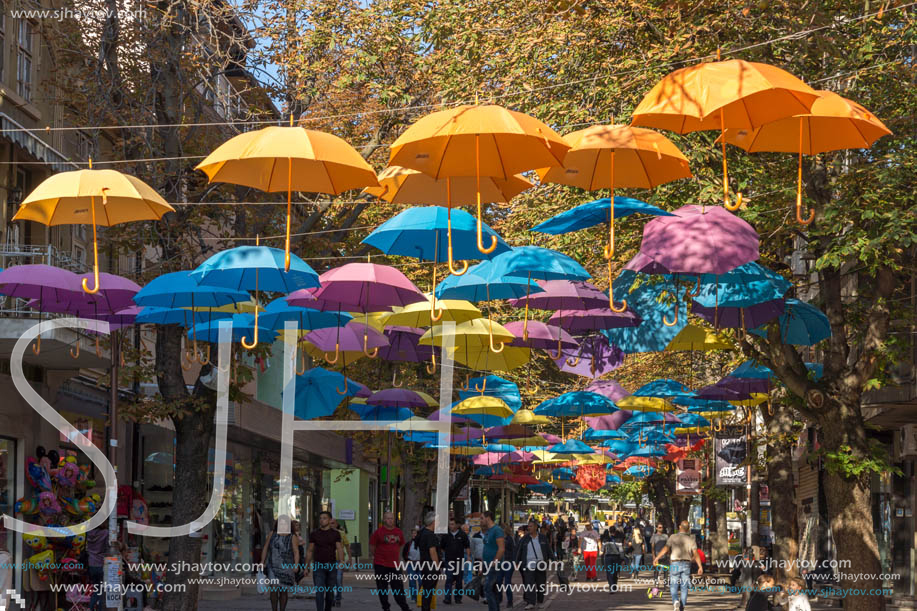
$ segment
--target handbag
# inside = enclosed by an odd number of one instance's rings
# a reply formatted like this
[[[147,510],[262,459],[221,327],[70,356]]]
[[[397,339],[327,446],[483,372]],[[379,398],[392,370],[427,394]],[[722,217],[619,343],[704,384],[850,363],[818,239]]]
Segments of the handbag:
[[[263,595],[268,593],[269,589],[268,580],[265,574],[261,570],[257,574],[257,590],[258,594]]]

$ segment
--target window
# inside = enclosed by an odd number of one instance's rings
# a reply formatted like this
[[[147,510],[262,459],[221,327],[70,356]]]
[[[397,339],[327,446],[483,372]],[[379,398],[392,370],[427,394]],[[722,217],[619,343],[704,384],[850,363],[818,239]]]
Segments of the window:
[[[18,94],[27,101],[31,101],[32,87],[33,36],[33,25],[28,19],[21,19],[19,22],[18,37]]]
[[[5,36],[5,16],[0,7],[0,83],[3,83],[5,79],[5,73],[4,69],[5,65],[5,53],[6,49],[5,44],[6,39]]]
[[[80,246],[74,246],[74,259],[82,265],[86,265],[86,253],[85,249]]]

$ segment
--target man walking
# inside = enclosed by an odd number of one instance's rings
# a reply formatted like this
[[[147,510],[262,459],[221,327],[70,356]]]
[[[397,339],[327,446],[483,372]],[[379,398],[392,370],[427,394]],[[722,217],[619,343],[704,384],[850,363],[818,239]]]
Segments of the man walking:
[[[698,551],[695,538],[690,532],[690,523],[686,520],[679,523],[679,532],[674,534],[669,537],[666,544],[653,559],[653,565],[657,564],[660,558],[666,554],[670,553],[670,590],[673,606],[673,611],[683,611],[687,601],[688,591],[690,584],[690,572],[692,560],[698,563],[698,576],[703,575],[703,566]]]
[[[668,535],[665,534],[663,524],[658,524],[656,527],[656,531],[649,540],[649,553],[654,556],[660,553],[665,546],[668,540]],[[657,579],[659,571],[658,565],[654,561],[653,566],[653,575],[654,581]],[[665,561],[664,554],[659,557],[662,557]]]
[[[495,591],[495,585],[502,576],[500,564],[503,560],[505,552],[505,535],[503,531],[494,521],[494,515],[492,511],[484,511],[482,521],[487,530],[484,536],[483,558],[486,574],[484,585],[484,591],[489,611],[499,611],[499,600]]]
[[[373,559],[373,564],[376,586],[381,606],[383,611],[390,611],[390,606],[388,594],[391,592],[396,604],[403,611],[409,611],[404,590],[403,576],[398,568],[397,564],[401,550],[405,543],[405,538],[401,529],[395,526],[394,512],[386,511],[383,515],[383,524],[371,536],[369,541],[370,553]]]
[[[450,518],[448,526],[448,532],[441,536],[440,542],[444,557],[445,563],[446,578],[444,586],[444,604],[451,604],[453,597],[456,604],[462,604],[463,574],[463,562],[467,559],[470,563],[470,542],[468,537],[458,525],[454,518]]]
[[[440,560],[439,549],[439,538],[434,534],[435,524],[435,513],[429,511],[424,518],[424,527],[418,535],[418,548],[420,553],[421,571],[421,611],[430,611],[433,597],[439,574],[439,564]]]
[[[526,603],[525,610],[532,610],[536,604],[540,606],[544,604],[546,586],[547,564],[549,560],[553,559],[548,540],[540,534],[536,521],[530,520],[527,533],[519,542],[515,561],[519,567],[525,586],[523,597]]]
[[[305,563],[305,572],[313,571],[313,582],[315,589],[317,611],[331,611],[334,601],[334,591],[337,581],[337,566],[344,562],[344,553],[340,533],[331,527],[333,517],[329,511],[322,511],[319,515],[319,528],[314,530],[310,534]]]

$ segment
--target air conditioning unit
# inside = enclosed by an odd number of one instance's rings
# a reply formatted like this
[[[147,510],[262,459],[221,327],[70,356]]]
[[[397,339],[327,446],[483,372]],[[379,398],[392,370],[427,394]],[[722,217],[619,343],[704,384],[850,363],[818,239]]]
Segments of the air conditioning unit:
[[[899,460],[911,457],[917,457],[917,424],[909,424],[901,427],[896,433],[894,440],[894,450],[895,458]]]

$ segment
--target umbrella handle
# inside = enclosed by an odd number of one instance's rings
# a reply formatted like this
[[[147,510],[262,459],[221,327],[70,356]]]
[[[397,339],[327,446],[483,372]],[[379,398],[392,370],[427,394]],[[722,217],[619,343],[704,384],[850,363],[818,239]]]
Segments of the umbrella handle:
[[[97,357],[101,359],[102,358],[100,346],[100,343],[98,333],[96,336],[95,345],[95,349]]]
[[[400,382],[396,382],[397,374],[397,370],[393,370],[392,382],[392,386],[396,388],[400,388],[403,387],[404,382],[403,378]]]
[[[556,360],[560,358],[561,354],[561,340],[562,338],[561,331],[560,327],[558,337],[556,354],[551,354],[551,352],[548,348],[546,351],[548,355],[552,360]]]
[[[426,370],[430,375],[435,374],[436,370],[436,365],[435,354],[431,354],[431,363],[426,365]]]
[[[802,225],[806,226],[810,224],[814,221],[815,217],[815,210],[809,207],[808,214],[809,215],[806,219],[802,218],[802,207],[801,192],[797,193],[796,214],[796,218],[798,223]]]
[[[301,367],[297,364],[297,375],[303,375],[306,370],[306,355],[303,347],[301,345],[299,350],[300,356]]]
[[[438,258],[438,253],[434,255],[433,272],[433,281],[432,283],[433,287],[431,293],[431,307],[430,311],[431,321],[436,322],[442,319],[444,312],[442,308],[436,309],[436,297],[435,293],[436,289],[436,263],[435,259]],[[438,249],[438,231],[437,233],[437,251]]]
[[[470,374],[466,374],[466,378],[463,387],[459,387],[459,390],[465,391],[469,391]]]
[[[376,347],[371,350],[368,349],[368,334],[364,332],[363,352],[366,356],[370,358],[374,358],[378,355],[379,347]]]
[[[719,419],[715,419],[712,427],[714,431],[719,432],[723,430],[722,418],[717,418]]]
[[[489,336],[490,350],[494,353],[498,353],[502,352],[505,348],[505,342],[499,342],[499,348],[495,347],[494,340],[492,333]]]
[[[774,415],[774,408],[771,400],[769,398],[768,402],[767,409],[769,415],[772,416]]]
[[[700,275],[697,275],[697,281],[695,289],[688,289],[685,294],[685,298],[695,298],[700,295],[701,288],[701,284]]]
[[[206,357],[202,357],[204,351],[196,352],[197,357],[197,361],[200,365],[204,366],[210,363],[211,352],[211,348],[209,343],[206,348]]]
[[[88,294],[96,294],[100,290],[98,254],[97,235],[97,231],[95,213],[94,197],[91,198],[91,210],[93,229],[93,243],[94,265],[93,275],[95,287],[90,289],[88,285],[88,278],[82,278],[82,289]],[[102,188],[102,204],[104,208],[107,204],[107,188]]]
[[[663,320],[663,324],[668,327],[674,327],[678,322],[679,309],[679,305],[677,302],[675,305],[675,315],[674,320],[670,322],[667,317],[667,315],[664,315]]]
[[[196,360],[193,354],[189,354],[187,351],[183,350],[182,353],[182,358],[180,358],[180,365],[184,371],[188,371],[192,368],[193,364]],[[187,367],[186,364],[186,358],[187,360]]]
[[[334,359],[330,359],[327,352],[323,355],[325,360],[328,364],[333,365],[337,363],[340,357],[340,347],[339,343],[336,343],[335,350],[335,354]]]
[[[259,342],[259,314],[258,291],[258,284],[259,276],[258,271],[256,268],[255,283],[255,293],[256,293],[254,301],[254,325],[253,340],[251,344],[246,341],[248,336],[243,336],[241,339],[241,345],[248,350],[255,348]]]
[[[469,264],[467,260],[462,261],[462,267],[456,271],[454,264],[452,238],[451,215],[451,177],[446,177],[447,191],[447,256],[449,268],[452,275],[461,276],[468,270]],[[434,290],[435,293],[435,285]]]
[[[336,394],[343,395],[347,394],[348,382],[348,380],[346,374],[343,378],[344,383],[344,387],[342,391],[340,388],[335,387]]]
[[[33,353],[37,356],[40,354],[41,350],[41,335],[38,335],[36,339],[35,343],[33,343],[31,348],[32,348]]]
[[[626,299],[621,301],[621,306],[617,307],[614,300],[613,294],[612,271],[612,264],[610,258],[606,256],[608,259],[608,269],[609,291],[609,309],[617,313],[623,313],[627,308],[627,303]]]
[[[575,358],[571,357],[566,360],[567,365],[574,367],[579,363],[581,359],[581,355],[577,355]]]
[[[483,254],[490,254],[497,248],[497,236],[491,235],[491,245],[485,249],[483,242],[483,232],[482,209],[480,182],[480,135],[475,133],[475,149],[476,171],[476,191],[477,213],[477,248]]]
[[[726,145],[724,121],[724,112],[720,110],[721,136],[723,172],[723,191],[724,207],[728,210],[734,212],[740,209],[742,204],[742,195],[740,192],[736,194],[736,203],[733,205],[730,200],[729,194],[728,177],[728,171],[726,155]]]
[[[477,383],[475,384],[474,389],[477,392],[479,392],[483,394],[486,390],[486,387],[487,377],[483,378],[481,386],[479,387]]]
[[[802,217],[802,149],[803,141],[804,121],[803,117],[800,117],[798,166],[797,175],[797,185],[796,214],[797,222],[805,226],[811,224],[815,217],[815,210],[810,208],[808,212],[808,218],[804,219]]]
[[[79,337],[78,337],[75,344],[75,351],[73,347],[72,349],[71,347],[70,352],[71,357],[75,359],[79,357],[80,353],[80,341]]]

